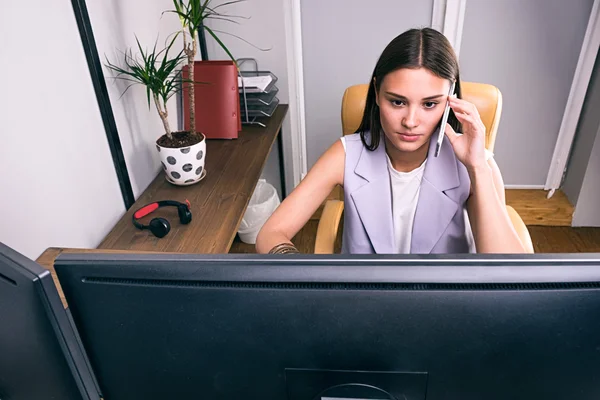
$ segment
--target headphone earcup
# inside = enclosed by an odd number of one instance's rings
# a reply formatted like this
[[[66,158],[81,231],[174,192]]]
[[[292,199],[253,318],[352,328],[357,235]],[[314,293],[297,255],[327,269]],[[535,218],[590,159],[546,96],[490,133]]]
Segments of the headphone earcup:
[[[170,229],[170,225],[168,221],[166,219],[162,218],[155,218],[150,221],[149,228],[150,230],[156,237],[161,238],[165,236],[169,233]]]
[[[178,206],[178,213],[180,221],[183,224],[187,224],[192,221],[192,216],[191,212],[187,206]]]

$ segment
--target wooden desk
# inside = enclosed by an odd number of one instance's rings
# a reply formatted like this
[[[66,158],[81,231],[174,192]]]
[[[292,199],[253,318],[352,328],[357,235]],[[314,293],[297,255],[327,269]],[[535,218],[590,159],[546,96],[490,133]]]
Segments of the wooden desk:
[[[199,183],[189,186],[178,186],[168,183],[162,171],[120,220],[97,249],[112,249],[136,251],[152,251],[186,253],[228,253],[273,144],[280,133],[283,120],[288,110],[288,105],[280,104],[271,118],[261,121],[268,126],[245,125],[238,138],[233,140],[207,140],[206,164],[207,176]],[[146,225],[153,217],[162,216],[169,220],[171,229],[168,235],[160,239],[155,237],[147,230],[139,230],[132,225],[132,214],[143,205],[156,201],[168,199],[183,202],[187,199],[191,202],[192,222],[187,225],[181,225],[175,207],[164,207],[141,220]],[[281,152],[281,138],[279,144]]]

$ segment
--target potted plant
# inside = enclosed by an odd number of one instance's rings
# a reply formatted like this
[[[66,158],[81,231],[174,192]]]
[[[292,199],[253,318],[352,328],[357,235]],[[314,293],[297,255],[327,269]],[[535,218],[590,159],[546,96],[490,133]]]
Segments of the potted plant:
[[[186,58],[183,49],[176,56],[170,56],[169,53],[178,35],[175,35],[164,49],[157,51],[156,42],[152,51],[144,51],[136,36],[137,45],[140,53],[139,57],[134,57],[131,49],[124,52],[123,67],[117,66],[107,60],[106,66],[117,73],[116,78],[131,82],[123,94],[134,84],[143,84],[146,88],[149,109],[152,100],[163,123],[165,132],[156,140],[156,147],[160,155],[162,166],[165,171],[167,180],[178,185],[189,185],[199,181],[205,176],[204,164],[206,149],[206,142],[202,134],[191,134],[187,132],[173,132],[170,127],[167,105],[168,100],[181,89],[180,71],[179,67]]]
[[[222,19],[230,21],[231,16],[217,12],[218,8],[243,1],[237,0],[210,7],[211,0],[173,0],[175,10],[165,11],[178,14],[182,29],[173,38],[165,48],[157,52],[156,44],[151,52],[144,51],[136,37],[136,41],[140,52],[139,58],[133,56],[131,49],[124,53],[123,67],[116,66],[107,60],[106,66],[117,73],[116,77],[137,84],[146,86],[149,108],[152,97],[166,132],[156,140],[156,148],[160,154],[161,162],[168,181],[177,185],[189,185],[200,181],[206,174],[204,167],[206,155],[206,136],[196,130],[195,107],[195,85],[204,83],[195,81],[193,68],[198,46],[198,33],[203,30],[209,33],[232,59],[237,69],[237,64],[232,54],[212,30],[204,24],[207,19]],[[167,101],[175,94],[183,89],[183,85],[187,85],[189,100],[189,114],[190,122],[188,131],[171,131],[168,118]],[[170,58],[169,53],[180,33],[182,34],[184,48],[176,55]],[[189,76],[184,79],[180,67],[186,63]]]

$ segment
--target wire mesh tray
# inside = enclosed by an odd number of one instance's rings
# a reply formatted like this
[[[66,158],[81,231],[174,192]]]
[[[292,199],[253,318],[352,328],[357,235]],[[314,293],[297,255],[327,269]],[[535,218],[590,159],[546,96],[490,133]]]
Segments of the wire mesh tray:
[[[268,105],[272,102],[279,91],[278,86],[273,86],[270,92],[264,93],[255,93],[251,94],[247,93],[246,100],[248,105]],[[243,94],[240,94],[241,105],[243,105],[244,98]]]
[[[280,101],[276,96],[272,102],[267,105],[262,104],[258,105],[253,105],[249,104],[247,105],[248,113],[248,117],[268,117],[272,116]],[[240,109],[242,118],[246,118],[246,109],[242,103]]]
[[[260,88],[249,86],[244,87],[238,83],[239,91],[241,93],[243,93],[245,88],[246,94],[257,93],[267,93],[271,91],[278,79],[274,74],[269,71],[240,71],[241,78],[248,77],[264,77],[268,76],[271,77],[271,80],[267,86],[262,91]]]

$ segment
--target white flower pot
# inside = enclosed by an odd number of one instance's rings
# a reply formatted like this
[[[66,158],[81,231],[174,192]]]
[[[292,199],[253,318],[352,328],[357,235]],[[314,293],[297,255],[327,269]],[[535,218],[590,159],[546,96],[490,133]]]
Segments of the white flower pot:
[[[203,179],[206,174],[206,170],[204,169],[206,154],[206,140],[203,134],[201,141],[191,146],[178,148],[170,148],[161,146],[156,144],[157,149],[160,155],[163,170],[168,181],[176,185],[191,185],[198,182]]]

